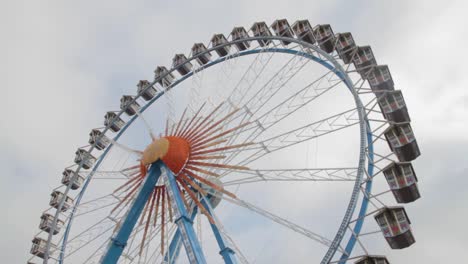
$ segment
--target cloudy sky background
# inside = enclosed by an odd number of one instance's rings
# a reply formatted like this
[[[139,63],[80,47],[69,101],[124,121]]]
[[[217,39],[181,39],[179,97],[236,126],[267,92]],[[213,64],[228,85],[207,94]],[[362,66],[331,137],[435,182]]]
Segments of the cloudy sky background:
[[[206,42],[214,32],[230,32],[233,26],[243,25],[247,27],[257,20],[273,21],[278,18],[286,18],[291,21],[307,18],[312,24],[330,23],[336,32],[352,31],[356,42],[370,44],[380,62],[390,65],[397,88],[403,89],[413,122],[413,127],[423,155],[415,162],[423,198],[411,207],[411,219],[415,224],[417,243],[409,249],[392,253],[393,263],[440,263],[458,260],[468,246],[466,225],[468,193],[465,189],[468,171],[468,74],[466,46],[468,33],[465,11],[468,7],[465,1],[422,1],[224,1],[81,1],[72,3],[60,1],[2,1],[0,5],[0,24],[2,40],[0,44],[0,74],[2,97],[1,143],[0,162],[2,173],[0,184],[3,237],[0,241],[0,250],[4,263],[22,263],[27,258],[31,239],[37,229],[38,218],[48,200],[51,189],[57,186],[63,166],[70,164],[75,148],[86,144],[89,130],[102,122],[103,114],[110,109],[116,109],[121,95],[133,90],[138,79],[152,79],[152,70],[156,64],[170,64],[173,54],[188,50],[194,42]]]

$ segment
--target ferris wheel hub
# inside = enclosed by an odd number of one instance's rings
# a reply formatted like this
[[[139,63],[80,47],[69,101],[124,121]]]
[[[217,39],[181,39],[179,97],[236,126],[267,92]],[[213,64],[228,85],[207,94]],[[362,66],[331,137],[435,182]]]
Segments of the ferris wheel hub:
[[[143,152],[142,160],[143,164],[148,165],[160,159],[164,162],[169,169],[176,175],[182,170],[188,159],[190,154],[190,146],[186,139],[180,137],[174,136],[167,136],[155,140],[149,145],[146,148]]]

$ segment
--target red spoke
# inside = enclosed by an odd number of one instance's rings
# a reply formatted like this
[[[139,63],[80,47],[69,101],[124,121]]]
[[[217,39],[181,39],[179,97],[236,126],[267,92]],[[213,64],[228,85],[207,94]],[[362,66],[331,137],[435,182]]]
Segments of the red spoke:
[[[188,164],[193,165],[208,167],[222,168],[240,170],[249,170],[249,168],[244,166],[231,165],[223,164],[211,163],[201,162],[189,161]]]
[[[172,204],[170,199],[169,194],[170,193],[166,192],[167,200],[169,214],[170,220],[170,222],[173,222],[173,217]]]
[[[200,202],[197,198],[195,193],[193,193],[183,180],[179,180],[179,181],[182,185],[191,198],[199,208],[201,211],[208,219],[211,224],[215,224],[215,223],[211,216],[206,209]]]
[[[214,128],[215,128],[220,124],[233,115],[241,109],[239,108],[231,112],[223,118],[213,124],[207,128],[198,133],[193,137],[187,139],[194,142],[195,142],[202,136]]]
[[[142,215],[141,214],[140,219],[139,225],[140,227],[143,223],[143,221],[146,215],[148,209],[149,203],[150,205],[150,200],[148,200],[145,204]]]
[[[193,122],[198,116],[198,115],[201,111],[205,105],[206,103],[206,102],[202,104],[202,105],[196,113],[192,118],[188,125],[186,127],[182,132],[180,136],[181,137],[185,137],[187,132],[191,131],[191,126]],[[194,125],[195,126],[197,122],[201,119],[197,119],[197,120]]]
[[[216,141],[208,144],[199,146],[197,147],[193,146],[191,147],[191,151],[194,152],[205,149],[215,146],[222,143],[227,142],[227,139],[223,139],[223,140]]]
[[[203,194],[205,196],[207,195],[206,191],[201,188],[203,187],[201,187],[196,183],[189,178],[189,177],[184,174],[180,174],[179,176],[191,186],[199,192]]]
[[[130,179],[122,185],[113,191],[113,193],[117,193],[117,192],[130,184],[130,186],[132,186],[134,185],[130,183],[137,181],[135,180],[141,179],[141,174],[138,175]],[[124,192],[130,188],[127,188],[123,193]]]
[[[162,223],[161,230],[161,255],[165,254],[164,253],[164,244],[165,226],[165,188],[163,188],[162,190],[161,188],[162,196],[162,208],[161,225]]]
[[[232,193],[224,189],[223,187],[219,186],[208,180],[203,178],[204,177],[199,176],[192,172],[188,170],[183,170],[183,173],[186,174],[186,175],[198,180],[203,183],[211,187],[216,190],[221,192],[233,198],[236,198],[236,196]]]
[[[205,174],[216,177],[219,177],[220,175],[216,173],[212,172],[196,167],[190,166],[191,165],[186,165],[185,168],[188,169],[192,170]]]
[[[218,148],[202,151],[200,151],[192,153],[190,154],[193,156],[201,155],[209,153],[218,152],[227,150],[232,149],[239,148],[255,144],[256,143],[249,142],[251,143],[245,143],[236,145],[232,145],[230,146]]]
[[[137,165],[135,165],[121,170],[121,172],[123,172],[138,168],[139,168],[139,164]]]
[[[180,194],[187,209],[188,211],[190,207],[184,193],[183,193],[182,189],[181,189],[179,184],[177,184],[178,189]],[[176,178],[177,180],[177,177]]]
[[[177,124],[176,131],[175,129],[174,135],[177,135],[179,132],[180,126],[186,113],[187,109],[186,107],[183,113],[180,118],[179,122]]]
[[[156,192],[154,189],[151,195],[151,201],[150,210],[147,216],[147,221],[146,219],[145,227],[142,240],[142,243],[141,243],[139,255],[141,256],[143,251],[144,246],[147,233],[151,220],[152,213],[154,206],[156,196]]]
[[[189,133],[184,137],[188,140],[189,140],[194,136],[198,135],[200,127],[205,124],[205,122],[209,120],[214,113],[224,104],[222,103],[221,103],[207,116]]]
[[[156,194],[157,198],[156,203],[154,219],[153,226],[155,227],[157,223],[157,220],[159,208],[160,198],[160,192],[162,190],[158,187],[156,187]]]
[[[205,144],[219,138],[229,134],[233,132],[250,124],[251,124],[251,122],[247,122],[238,126],[225,131],[215,136],[208,138],[204,137],[199,139],[199,140],[193,142],[193,148],[198,148],[198,147],[202,148],[203,144]]]
[[[128,199],[131,195],[135,193],[139,186],[141,185],[142,181],[141,181],[135,186],[134,187],[124,198],[124,199],[119,202],[111,211],[112,214],[116,209],[120,207],[120,205]]]
[[[190,160],[206,160],[219,159],[223,159],[227,157],[225,156],[219,155],[221,156],[202,156],[190,157]]]

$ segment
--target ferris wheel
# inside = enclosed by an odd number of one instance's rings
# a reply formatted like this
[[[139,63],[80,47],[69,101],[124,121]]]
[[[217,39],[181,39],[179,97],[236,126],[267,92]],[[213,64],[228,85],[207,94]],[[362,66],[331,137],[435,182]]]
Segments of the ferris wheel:
[[[60,186],[52,191],[49,206],[40,217],[39,231],[32,240],[30,263],[287,263],[386,263],[390,263],[384,255],[383,242],[393,249],[404,249],[415,242],[409,217],[402,205],[420,199],[416,176],[411,162],[420,155],[402,92],[396,89],[388,67],[378,63],[370,46],[357,46],[351,33],[334,33],[330,25],[323,24],[312,27],[308,20],[298,20],[291,27],[286,19],[278,19],[269,26],[264,22],[254,23],[250,29],[235,27],[229,35],[214,34],[208,44],[195,43],[188,55],[176,54],[171,67],[157,66],[153,81],[140,80],[135,95],[122,95],[119,110],[105,113],[103,127],[91,129],[89,145],[78,148],[73,164],[64,169]]]

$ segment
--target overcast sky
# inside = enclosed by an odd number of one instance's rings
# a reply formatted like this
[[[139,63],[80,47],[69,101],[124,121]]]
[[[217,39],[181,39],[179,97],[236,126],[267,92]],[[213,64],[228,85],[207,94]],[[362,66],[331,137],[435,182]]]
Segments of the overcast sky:
[[[356,42],[370,44],[380,62],[390,65],[397,87],[403,90],[410,112],[422,155],[415,163],[423,198],[411,207],[411,219],[414,223],[417,243],[409,249],[390,253],[394,263],[434,263],[457,262],[468,247],[466,221],[468,214],[468,193],[465,189],[468,183],[468,72],[466,47],[468,36],[466,12],[468,5],[467,1],[293,1],[128,1],[1,1],[0,5],[1,53],[0,74],[2,101],[2,118],[0,124],[0,163],[2,170],[0,181],[2,238],[0,248],[3,263],[23,263],[28,256],[30,241],[37,229],[39,217],[47,202],[51,191],[59,181],[63,167],[70,164],[75,149],[86,144],[89,130],[101,123],[105,112],[118,107],[118,101],[123,93],[134,92],[136,80],[152,78],[152,72],[156,64],[170,64],[173,54],[188,50],[196,42],[206,42],[214,32],[229,33],[234,26],[250,27],[253,22],[260,20],[271,22],[278,18],[287,18],[291,22],[300,19],[309,19],[312,25],[330,23],[336,32],[352,32]]]

